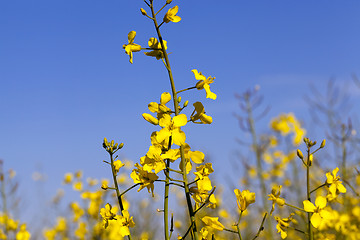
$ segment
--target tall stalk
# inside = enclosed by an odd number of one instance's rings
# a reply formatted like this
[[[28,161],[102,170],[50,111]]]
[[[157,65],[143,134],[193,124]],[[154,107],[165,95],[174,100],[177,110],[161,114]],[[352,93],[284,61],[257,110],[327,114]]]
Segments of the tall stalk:
[[[159,24],[157,23],[156,16],[153,5],[153,0],[150,0],[150,6],[152,15],[152,19],[160,42],[169,78],[172,92],[172,97],[174,105],[175,116],[179,115],[179,107],[177,95],[174,81],[170,64],[168,57],[162,37]],[[193,234],[196,240],[198,240],[198,236],[197,229],[195,221],[195,214],[192,206],[186,171],[186,162],[184,152],[184,148],[180,145],[181,162],[182,168],[182,174],[184,185],[186,200],[190,217],[192,229]],[[167,207],[164,211],[164,216],[166,216],[165,223],[165,239],[168,239],[168,211]],[[168,191],[169,184],[165,184],[165,191]],[[164,203],[164,206],[168,207],[167,203]],[[168,201],[167,197],[164,202]]]

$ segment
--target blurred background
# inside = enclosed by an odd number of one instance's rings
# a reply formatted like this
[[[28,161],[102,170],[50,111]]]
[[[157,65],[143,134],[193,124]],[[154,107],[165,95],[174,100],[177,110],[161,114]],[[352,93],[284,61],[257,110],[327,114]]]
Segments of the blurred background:
[[[151,21],[140,14],[140,7],[146,7],[143,1],[97,0],[56,1],[40,0],[32,1],[0,1],[0,159],[4,161],[4,170],[14,169],[19,186],[21,219],[28,222],[37,215],[40,207],[54,196],[62,184],[65,173],[83,170],[85,176],[101,179],[109,177],[109,170],[103,162],[108,157],[102,146],[103,137],[125,143],[119,157],[136,162],[145,155],[150,145],[150,133],[159,129],[143,120],[141,114],[148,111],[148,102],[158,102],[162,92],[170,91],[170,84],[162,62],[146,56],[141,52],[134,54],[134,65],[121,47],[127,43],[127,33],[134,30],[138,33],[134,42],[146,48],[148,39],[156,35]],[[338,108],[339,120],[347,125],[351,118],[353,134],[356,136],[360,96],[359,75],[360,37],[359,1],[234,1],[174,1],[172,5],[178,5],[181,22],[164,24],[161,28],[164,39],[168,41],[168,50],[176,84],[178,90],[194,86],[196,81],[191,70],[196,68],[205,75],[216,77],[210,89],[219,96],[215,101],[205,98],[205,92],[189,91],[182,94],[183,101],[202,101],[208,115],[213,116],[213,125],[184,126],[183,130],[187,133],[187,141],[193,149],[203,151],[213,164],[217,181],[221,182],[230,172],[236,188],[240,188],[238,180],[242,177],[242,172],[234,173],[233,165],[243,148],[236,139],[247,141],[251,138],[250,134],[241,130],[236,114],[240,114],[239,101],[234,95],[256,89],[258,95],[263,96],[262,109],[270,108],[257,122],[257,130],[265,132],[270,131],[269,122],[281,113],[294,113],[311,138],[320,141],[330,133],[325,124],[315,124],[325,118],[320,114],[314,117],[315,103],[322,102],[316,97],[322,97],[323,102]],[[332,103],[326,102],[334,94],[340,98]],[[69,189],[68,199],[74,197]]]

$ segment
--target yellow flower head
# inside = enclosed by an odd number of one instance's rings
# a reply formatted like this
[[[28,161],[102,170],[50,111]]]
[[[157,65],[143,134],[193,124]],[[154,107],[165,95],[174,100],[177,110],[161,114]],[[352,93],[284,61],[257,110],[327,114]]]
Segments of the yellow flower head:
[[[26,229],[26,224],[22,224],[20,227],[20,229],[18,233],[16,235],[16,240],[29,240],[31,236],[31,235]]]
[[[247,206],[255,202],[255,193],[251,192],[248,190],[243,190],[242,193],[239,189],[235,189],[234,192],[236,196],[237,200],[237,204],[241,212],[246,210]]]
[[[102,208],[100,211],[100,215],[102,216],[103,220],[103,225],[105,229],[107,228],[109,223],[107,222],[110,220],[114,220],[116,216],[117,209],[116,208],[112,208],[111,204],[107,203],[105,206],[105,208]]]
[[[137,44],[134,43],[134,39],[136,35],[136,32],[134,31],[130,31],[128,35],[128,44],[124,44],[123,47],[125,50],[126,54],[130,56],[130,63],[133,63],[133,52],[137,52],[141,50],[141,46]]]
[[[279,204],[277,205],[282,206],[285,204],[285,200],[282,198],[280,198],[281,191],[280,193],[280,191],[282,187],[281,185],[277,186],[274,186],[272,189],[271,194],[267,195],[269,196],[269,199],[267,200],[273,201],[272,205],[272,209],[271,210],[270,215],[272,214],[275,208],[275,204]]]
[[[328,189],[333,198],[336,198],[339,193],[346,193],[346,188],[345,188],[340,180],[340,178],[337,174],[339,170],[339,168],[335,168],[330,174],[330,172],[326,173],[326,177],[327,177],[326,183],[329,185]]]
[[[159,125],[164,128],[162,128],[157,134],[157,140],[158,142],[162,142],[167,138],[172,137],[172,142],[177,145],[180,146],[185,144],[186,136],[184,132],[179,128],[187,124],[187,116],[184,114],[180,114],[171,118],[172,117],[168,114],[164,114],[162,118],[159,121]]]
[[[281,235],[281,238],[284,239],[287,237],[287,233],[286,231],[289,226],[289,224],[293,221],[293,217],[294,213],[291,213],[289,217],[287,218],[283,218],[275,217],[275,219],[277,222],[276,228]]]
[[[326,206],[327,202],[326,198],[322,196],[318,196],[315,200],[315,205],[308,200],[303,201],[304,209],[307,212],[311,212],[313,213],[310,220],[312,224],[315,228],[318,228],[323,220],[330,219],[331,219],[331,213],[324,209]]]
[[[205,114],[205,110],[203,104],[200,102],[196,102],[192,105],[196,108],[195,109],[193,113],[190,118],[191,121],[195,123],[206,124],[211,124],[212,122],[212,117]],[[200,122],[195,122],[198,120],[200,120]],[[195,111],[197,113],[194,115]]]
[[[205,224],[206,225],[211,228],[221,231],[225,228],[218,220],[218,217],[210,217],[206,216],[201,219]]]
[[[122,213],[123,216],[117,216],[117,223],[118,227],[117,228],[119,232],[119,234],[123,237],[130,235],[129,227],[134,227],[135,225],[134,221],[132,216],[131,218],[127,210],[123,210]]]
[[[164,58],[164,55],[162,49],[161,43],[155,38],[150,38],[148,42],[149,47],[155,50],[151,51],[152,52],[145,52],[145,55],[149,56],[156,57],[157,60]],[[163,40],[163,42],[165,50],[167,49],[167,41]]]
[[[150,173],[144,170],[143,167],[136,163],[135,166],[138,169],[133,169],[133,170],[130,176],[133,179],[134,183],[141,183],[140,188],[137,190],[139,191],[146,187],[147,187],[149,194],[151,190],[152,196],[154,196],[153,189],[154,191],[154,181],[158,179],[158,176],[154,173]]]
[[[175,15],[178,13],[178,8],[179,10],[178,6],[174,6],[173,8],[169,9],[167,13],[165,15],[163,20],[165,23],[169,23],[170,21],[173,22],[177,23],[177,22],[181,21],[181,17]]]
[[[194,73],[195,77],[195,79],[199,80],[196,85],[196,87],[198,90],[205,89],[206,93],[206,98],[209,98],[215,100],[217,97],[218,96],[214,93],[210,91],[210,87],[209,85],[214,82],[215,77],[211,77],[210,75],[207,79],[201,72],[198,72],[198,70],[194,69],[191,71]]]

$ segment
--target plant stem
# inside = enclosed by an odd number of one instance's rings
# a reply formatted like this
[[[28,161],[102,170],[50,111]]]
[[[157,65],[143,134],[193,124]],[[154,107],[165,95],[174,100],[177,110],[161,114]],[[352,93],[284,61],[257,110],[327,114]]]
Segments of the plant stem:
[[[239,226],[243,211],[240,211],[238,222],[236,226],[237,226],[237,232],[240,240],[242,240],[241,232],[240,231],[240,227]]]
[[[123,215],[122,212],[124,209],[121,197],[120,191],[118,185],[116,176],[116,172],[115,168],[114,163],[113,153],[109,153],[110,155],[111,162],[111,166],[113,178],[114,183],[116,191],[118,201],[121,212],[121,215]],[[132,240],[131,234],[129,231],[128,239],[131,240]]]
[[[308,145],[307,150],[307,157],[306,172],[307,190],[307,199],[311,202],[310,182],[310,148]],[[312,227],[310,219],[311,219],[311,213],[309,212],[307,213],[308,219],[308,239],[313,240]]]
[[[179,115],[179,109],[175,85],[170,64],[168,57],[160,31],[159,26],[156,19],[156,15],[154,11],[153,1],[151,1],[150,4],[153,20],[155,27],[161,46],[164,57],[169,78],[171,87],[174,106],[175,114],[175,116]],[[191,201],[186,171],[186,163],[183,146],[180,146],[181,160],[182,167],[183,171],[183,177],[186,200],[190,217],[192,229],[192,231],[194,235],[196,240],[198,240],[198,236],[197,229],[195,222],[195,216]],[[168,231],[169,230],[165,229],[165,240],[168,240]],[[163,210],[167,211],[167,209]],[[167,223],[167,218],[166,221]]]

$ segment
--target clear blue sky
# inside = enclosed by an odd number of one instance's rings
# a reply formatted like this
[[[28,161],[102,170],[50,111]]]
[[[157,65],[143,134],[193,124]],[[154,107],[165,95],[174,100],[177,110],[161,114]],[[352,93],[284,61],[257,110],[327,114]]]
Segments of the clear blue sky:
[[[156,36],[152,22],[140,14],[139,7],[146,7],[143,1],[127,0],[14,0],[0,2],[0,157],[5,161],[5,166],[16,170],[26,195],[31,198],[34,186],[31,179],[32,172],[42,170],[48,177],[44,190],[51,196],[59,186],[65,172],[83,169],[86,176],[108,177],[109,172],[102,162],[107,157],[101,146],[103,137],[114,138],[125,143],[122,153],[124,157],[136,161],[147,152],[150,142],[150,133],[157,129],[143,120],[141,113],[148,112],[147,103],[158,100],[161,93],[171,89],[162,63],[141,53],[134,53],[134,65],[130,64],[122,46],[127,40],[127,33],[132,30],[137,31],[136,43],[146,46],[148,38]],[[163,38],[168,41],[170,59],[178,89],[194,86],[195,81],[191,69],[196,68],[207,76],[211,75],[217,77],[211,87],[218,96],[216,101],[205,99],[205,92],[187,92],[182,99],[203,100],[207,113],[213,117],[214,125],[183,128],[188,132],[188,141],[194,149],[202,150],[211,156],[215,166],[225,173],[229,167],[226,163],[237,146],[234,138],[243,136],[232,113],[239,112],[234,94],[243,92],[259,83],[267,105],[273,106],[262,128],[266,130],[268,120],[282,112],[293,112],[302,119],[307,118],[307,106],[302,99],[312,81],[318,88],[324,88],[329,78],[335,77],[339,83],[350,82],[352,73],[359,74],[360,44],[360,2],[355,0],[343,1],[320,0],[316,1],[240,1],[236,0],[224,1],[173,1],[172,5],[179,5],[180,23],[170,23],[162,27]],[[354,97],[358,97],[359,91],[353,90]]]

